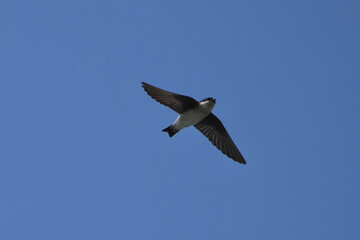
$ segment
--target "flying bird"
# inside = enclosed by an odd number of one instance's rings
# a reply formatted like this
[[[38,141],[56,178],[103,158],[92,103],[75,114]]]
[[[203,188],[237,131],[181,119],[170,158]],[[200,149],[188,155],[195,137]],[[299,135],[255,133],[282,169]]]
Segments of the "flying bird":
[[[233,160],[246,165],[246,161],[232,140],[230,136],[221,122],[212,112],[216,102],[216,99],[209,97],[204,99],[199,102],[190,97],[170,92],[156,87],[142,81],[142,86],[149,96],[160,103],[170,108],[180,114],[173,124],[161,131],[168,133],[170,138],[182,129],[193,125],[196,128],[204,135],[208,138],[211,143],[215,146],[223,153]]]

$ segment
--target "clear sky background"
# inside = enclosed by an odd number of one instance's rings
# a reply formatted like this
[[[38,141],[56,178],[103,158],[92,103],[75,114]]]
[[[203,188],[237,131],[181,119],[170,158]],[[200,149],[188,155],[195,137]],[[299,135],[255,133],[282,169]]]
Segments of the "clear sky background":
[[[0,6],[0,240],[22,239],[258,239],[360,239],[360,66],[360,5],[359,1],[161,1],[30,1],[2,0]],[[176,113],[154,101],[141,89],[141,81],[200,100],[206,97],[216,97],[217,103],[213,111],[222,121],[249,164],[241,165],[226,157],[192,126],[171,138],[161,131],[176,119]]]

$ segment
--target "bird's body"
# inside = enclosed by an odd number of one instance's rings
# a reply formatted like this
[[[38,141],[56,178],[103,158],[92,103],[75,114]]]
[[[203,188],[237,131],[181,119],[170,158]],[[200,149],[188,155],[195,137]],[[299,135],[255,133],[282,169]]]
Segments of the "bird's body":
[[[196,107],[188,110],[178,116],[178,117],[172,125],[176,130],[180,130],[187,127],[192,126],[199,123],[202,120],[211,113],[212,109],[214,108],[215,102],[209,100],[209,101],[202,103],[201,103]]]
[[[154,99],[164,105],[169,107],[180,114],[173,124],[163,130],[163,131],[168,133],[171,138],[173,136],[182,129],[191,126],[193,126],[206,136],[214,145],[226,155],[239,163],[246,164],[246,162],[242,155],[234,143],[221,122],[212,112],[216,102],[216,100],[210,97],[204,99],[199,102],[190,97],[170,92],[156,87],[146,83],[142,82],[142,85],[145,91]]]

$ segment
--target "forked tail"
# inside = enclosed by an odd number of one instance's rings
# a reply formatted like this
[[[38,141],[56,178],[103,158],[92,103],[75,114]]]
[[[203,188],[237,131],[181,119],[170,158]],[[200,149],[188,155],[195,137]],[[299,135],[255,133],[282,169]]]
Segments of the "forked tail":
[[[167,132],[169,135],[169,137],[171,137],[176,134],[179,130],[176,130],[171,124],[170,126],[162,130],[163,132]]]

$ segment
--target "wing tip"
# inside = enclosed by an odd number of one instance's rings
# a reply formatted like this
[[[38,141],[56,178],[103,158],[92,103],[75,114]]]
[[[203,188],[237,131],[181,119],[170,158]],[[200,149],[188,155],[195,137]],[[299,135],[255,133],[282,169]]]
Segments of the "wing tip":
[[[246,159],[241,158],[243,159],[240,159],[234,160],[240,163],[241,164],[247,165],[246,164],[248,163],[244,160]]]
[[[153,96],[152,97],[150,93],[151,91],[154,87],[151,85],[147,83],[143,82],[140,83],[143,85],[141,85],[147,94],[151,97],[156,100]]]
[[[231,157],[233,160],[239,162],[241,164],[242,164],[246,165],[247,163],[245,159],[237,148],[236,147],[237,151],[237,152],[235,156]]]

